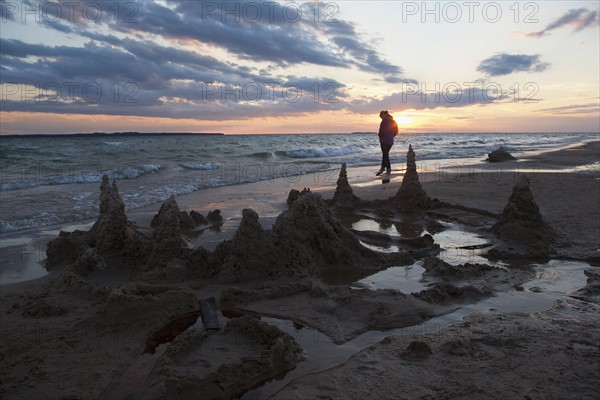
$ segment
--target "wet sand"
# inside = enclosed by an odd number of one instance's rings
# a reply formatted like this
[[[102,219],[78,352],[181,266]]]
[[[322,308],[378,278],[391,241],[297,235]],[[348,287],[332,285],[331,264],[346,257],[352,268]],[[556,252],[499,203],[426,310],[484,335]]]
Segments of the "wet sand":
[[[71,266],[53,267],[50,274],[40,277],[33,270],[44,258],[22,260],[22,250],[6,256],[32,280],[11,284],[2,281],[0,303],[2,350],[0,395],[5,398],[194,398],[201,392],[208,398],[368,398],[595,398],[600,384],[600,339],[597,328],[598,299],[593,278],[587,279],[583,272],[597,270],[600,209],[598,163],[600,141],[583,146],[530,156],[527,160],[489,165],[474,161],[442,166],[420,165],[419,178],[428,195],[452,206],[406,214],[390,210],[376,201],[394,196],[402,183],[403,171],[392,174],[389,184],[374,179],[370,168],[347,170],[354,194],[364,201],[355,207],[322,208],[319,198],[300,200],[294,211],[305,205],[311,225],[289,230],[279,215],[288,209],[287,192],[309,186],[326,200],[333,197],[339,172],[214,189],[176,198],[180,211],[222,209],[223,223],[202,225],[188,235],[190,247],[201,246],[209,253],[189,253],[192,267],[179,260],[151,267],[122,265],[118,268],[93,269],[79,276]],[[524,173],[529,177],[531,190],[543,218],[556,234],[550,260],[488,260],[486,245],[497,241],[490,230],[507,203],[513,186]],[[201,317],[182,327],[151,356],[144,353],[148,340],[185,315],[199,312],[198,299],[216,297],[224,329],[215,333],[204,330]],[[247,276],[230,254],[272,262],[277,275],[227,282],[218,270],[220,261],[242,277]],[[297,252],[307,251],[305,267],[286,269],[256,250],[263,242],[277,252],[284,245]],[[168,225],[148,229],[159,207],[150,207],[126,214],[141,233],[157,236]],[[28,240],[31,248],[56,236],[59,230],[48,228],[42,233],[14,235],[15,247]],[[345,251],[375,265],[342,269],[324,266],[339,262]],[[410,240],[430,233],[436,246],[416,247]],[[313,236],[341,247],[335,255],[311,241]],[[197,272],[192,263],[216,263],[217,271]],[[134,389],[124,382],[123,375],[138,383]],[[260,218],[241,212],[245,208],[253,208]],[[165,242],[152,248],[174,250]],[[76,227],[89,231],[94,221]],[[301,222],[288,213],[289,224]],[[587,284],[589,291],[575,292]]]

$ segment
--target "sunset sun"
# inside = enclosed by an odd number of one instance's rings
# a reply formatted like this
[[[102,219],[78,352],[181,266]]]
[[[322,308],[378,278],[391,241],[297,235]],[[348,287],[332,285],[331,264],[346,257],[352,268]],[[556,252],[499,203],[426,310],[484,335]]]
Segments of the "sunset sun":
[[[412,124],[412,119],[408,117],[404,116],[399,116],[395,118],[395,119],[399,125],[406,126],[408,126]]]

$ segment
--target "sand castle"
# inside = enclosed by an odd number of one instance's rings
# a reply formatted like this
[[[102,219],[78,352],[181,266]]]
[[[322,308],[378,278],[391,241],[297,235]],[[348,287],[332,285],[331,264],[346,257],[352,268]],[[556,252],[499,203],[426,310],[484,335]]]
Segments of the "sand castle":
[[[289,208],[278,217],[272,229],[264,231],[258,221],[258,215],[251,209],[243,210],[242,220],[234,237],[220,244],[208,258],[205,269],[201,266],[203,277],[217,277],[226,281],[239,281],[263,277],[275,278],[280,277],[319,277],[322,272],[332,270],[377,270],[393,264],[404,265],[413,261],[412,257],[406,253],[392,254],[383,254],[370,250],[363,246],[351,232],[337,221],[319,194],[305,190],[289,203]]]
[[[89,232],[63,233],[48,245],[49,267],[61,263],[69,264],[71,270],[85,276],[94,270],[109,268],[124,268],[134,271],[169,271],[183,267],[185,276],[216,278],[222,281],[240,281],[262,278],[292,277],[299,278],[320,276],[322,272],[333,270],[353,270],[376,271],[391,265],[406,265],[415,261],[408,253],[384,254],[365,248],[352,233],[337,221],[319,194],[305,190],[295,196],[291,195],[289,210],[283,212],[277,219],[272,229],[264,230],[258,221],[258,214],[250,209],[243,210],[241,222],[233,238],[218,245],[214,252],[209,252],[201,247],[190,249],[181,231],[181,212],[174,197],[169,198],[162,204],[158,213],[153,219],[149,230],[141,229],[128,220],[115,181],[111,186],[105,176],[101,185],[100,216]],[[215,221],[220,217],[220,213],[213,212],[210,218]],[[351,192],[345,191],[345,197],[351,196]]]
[[[378,270],[393,264],[404,265],[413,262],[413,255],[418,258],[429,254],[428,249],[438,248],[429,234],[419,238],[400,239],[399,244],[411,251],[386,254],[371,250],[361,245],[355,234],[339,223],[327,206],[350,207],[361,201],[353,192],[347,177],[346,165],[342,164],[334,197],[328,202],[306,188],[301,192],[292,189],[288,197],[288,209],[279,216],[271,229],[266,230],[261,227],[258,214],[250,209],[243,210],[241,223],[232,239],[222,242],[212,253],[200,247],[190,250],[186,236],[182,236],[182,227],[189,230],[199,223],[222,220],[219,210],[210,213],[206,219],[198,212],[181,212],[174,196],[166,200],[152,221],[150,229],[142,229],[127,219],[124,206],[115,181],[111,185],[105,175],[101,184],[99,217],[89,232],[77,231],[70,233],[61,232],[58,238],[48,244],[48,267],[62,263],[69,266],[69,271],[85,277],[95,270],[110,268],[124,268],[137,271],[179,270],[181,277],[216,278],[222,281],[240,281],[263,278],[293,277],[297,278],[316,277],[327,271],[362,270]],[[507,254],[528,257],[543,257],[548,255],[552,234],[543,220],[531,193],[527,179],[523,177],[516,185],[499,221],[491,228],[501,241],[489,252],[489,256],[502,257]],[[415,153],[410,145],[407,155],[407,169],[400,188],[391,201],[402,212],[428,209],[434,203],[421,186],[416,168]],[[356,233],[362,237],[367,233]]]
[[[146,264],[152,245],[152,238],[140,230],[132,223],[126,217],[124,204],[119,194],[116,182],[110,184],[107,176],[104,176],[100,187],[100,197],[99,216],[90,231],[61,232],[58,238],[48,243],[47,250],[47,267],[51,268],[58,264],[69,264],[75,261],[85,253],[88,248],[93,248],[96,253],[103,258],[108,265],[113,268],[119,268],[125,265],[129,268]]]
[[[551,251],[551,246],[554,234],[543,218],[531,192],[528,178],[523,175],[513,187],[512,193],[497,223],[492,227],[492,231],[501,241],[489,251],[490,256],[504,258],[524,257],[529,258],[548,258]]]
[[[168,200],[163,203],[158,213],[152,220],[151,226],[154,230],[153,239],[153,243],[148,262],[150,267],[155,266],[163,266],[171,260],[178,257],[181,253],[183,249],[187,247],[187,241],[181,236],[180,217],[180,209],[173,195]]]
[[[411,145],[409,145],[409,149],[407,153],[406,164],[406,169],[401,186],[396,195],[392,198],[392,202],[398,206],[400,210],[408,212],[418,210],[426,209],[431,205],[431,200],[425,191],[422,187],[418,176],[416,164],[416,157]]]
[[[333,197],[329,203],[331,205],[343,207],[351,207],[355,206],[359,199],[355,194],[354,196],[353,190],[348,180],[347,176],[346,163],[343,163],[341,167],[340,173],[336,185],[336,190]]]

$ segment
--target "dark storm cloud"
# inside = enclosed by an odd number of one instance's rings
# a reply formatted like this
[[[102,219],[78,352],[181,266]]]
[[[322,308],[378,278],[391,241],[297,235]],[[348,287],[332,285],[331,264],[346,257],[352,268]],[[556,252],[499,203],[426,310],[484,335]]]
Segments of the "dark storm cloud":
[[[573,27],[573,31],[580,31],[588,27],[598,25],[598,11],[592,11],[586,8],[580,8],[578,9],[572,9],[568,11],[563,15],[551,23],[543,30],[536,32],[529,33],[527,36],[534,37],[541,37],[551,31],[568,25]]]
[[[488,76],[496,76],[507,75],[516,72],[521,72],[525,71],[532,72],[541,72],[548,68],[549,64],[541,62],[539,55],[509,54],[504,53],[495,55],[482,61],[477,68],[477,70],[484,73]]]

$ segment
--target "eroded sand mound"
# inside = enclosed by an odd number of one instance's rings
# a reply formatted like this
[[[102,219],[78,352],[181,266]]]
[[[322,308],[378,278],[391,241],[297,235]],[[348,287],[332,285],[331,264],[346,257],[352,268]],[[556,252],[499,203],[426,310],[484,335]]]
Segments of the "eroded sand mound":
[[[139,282],[130,282],[107,293],[105,301],[98,309],[98,318],[94,318],[94,323],[101,325],[98,329],[105,330],[113,329],[120,331],[135,330],[140,328],[144,330],[155,330],[179,316],[199,309],[196,296],[191,289],[177,286],[155,285]]]
[[[242,312],[251,312],[289,319],[302,325],[308,326],[325,334],[334,342],[340,344],[352,339],[367,330],[383,330],[412,325],[422,322],[436,315],[446,312],[444,307],[430,304],[410,295],[391,289],[373,291],[357,289],[346,286],[331,286],[325,287],[315,284],[286,284],[282,285],[274,284],[255,291],[236,288],[227,289],[222,293],[220,301],[222,306]]]
[[[456,278],[456,279],[474,276],[483,276],[486,272],[495,271],[495,273],[500,273],[505,270],[485,264],[473,263],[475,264],[468,263],[460,265],[452,265],[436,257],[426,257],[423,266],[426,270],[425,275],[428,275],[451,279]]]
[[[497,149],[488,154],[488,161],[491,163],[498,162],[502,162],[516,160],[516,158],[510,154],[507,150],[502,147],[501,147]]]
[[[58,237],[47,244],[46,254],[47,258],[45,267],[49,270],[56,266],[63,264],[69,264],[77,260],[85,252],[88,247],[89,239],[90,235],[89,232],[78,230],[70,232],[61,231]]]
[[[553,241],[553,234],[551,229],[544,221],[530,189],[529,181],[525,176],[521,176],[518,182],[513,186],[513,190],[498,222],[492,227],[492,231],[501,241],[488,252],[490,256],[503,258],[510,257],[547,258],[551,252],[551,245]]]
[[[460,287],[447,283],[443,283],[441,284],[437,284],[432,287],[413,294],[416,297],[429,303],[439,304],[460,303],[474,302],[492,295],[492,291],[488,288],[484,287],[480,289],[470,285]]]
[[[292,368],[305,357],[302,349],[290,335],[253,317],[246,316],[229,321],[222,332],[209,335],[199,330],[190,330],[180,335],[171,343],[155,365],[153,375],[149,378],[150,386],[144,394],[144,399],[172,398],[173,396],[181,398],[224,399],[236,398],[254,386]]]
[[[571,294],[571,298],[572,297],[586,301],[593,302],[600,304],[600,271],[593,269],[583,271],[587,278],[586,286],[578,290]]]
[[[502,268],[480,263],[467,263],[455,265],[450,264],[436,257],[426,257],[423,263],[424,271],[423,278],[428,281],[436,283],[448,283],[453,286],[445,286],[435,287],[422,295],[433,300],[440,299],[451,299],[459,295],[455,301],[463,302],[462,298],[469,299],[476,299],[491,295],[491,291],[504,291],[518,288],[522,289],[522,284],[535,277],[535,271],[530,268],[521,267],[515,268]],[[473,289],[458,288],[452,285],[466,285]]]
[[[292,296],[301,293],[308,293],[313,297],[322,297],[326,295],[324,289],[314,282],[300,282],[288,284],[274,284],[266,285],[254,290],[246,290],[235,287],[230,287],[223,290],[220,297],[219,304],[223,307],[233,307],[242,304],[246,304],[255,301],[267,299],[277,299],[283,297]]]

